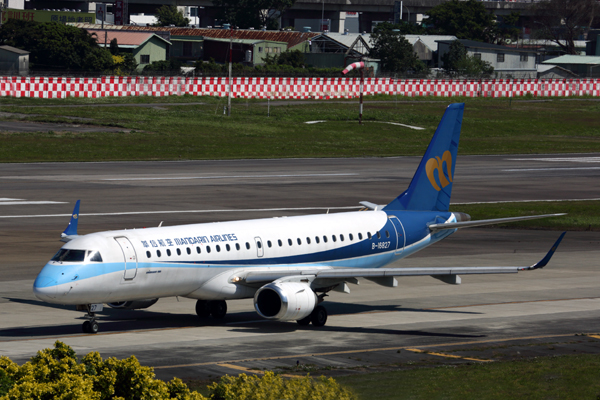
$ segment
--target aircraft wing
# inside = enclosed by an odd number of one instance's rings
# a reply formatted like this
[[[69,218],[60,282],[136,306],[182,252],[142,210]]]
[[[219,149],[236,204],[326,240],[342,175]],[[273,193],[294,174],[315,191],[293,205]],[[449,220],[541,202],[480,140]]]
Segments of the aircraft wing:
[[[423,276],[428,275],[451,284],[461,284],[459,275],[478,274],[493,274],[516,273],[522,271],[540,269],[547,265],[566,233],[563,232],[546,255],[540,261],[529,266],[474,267],[454,267],[402,268],[376,268],[372,269],[358,268],[307,268],[292,270],[248,271],[237,276],[235,282],[243,284],[255,284],[268,283],[274,281],[306,281],[325,284],[329,283],[346,281],[357,283],[356,278],[363,278],[371,280],[384,286],[398,286],[395,277],[406,276]]]

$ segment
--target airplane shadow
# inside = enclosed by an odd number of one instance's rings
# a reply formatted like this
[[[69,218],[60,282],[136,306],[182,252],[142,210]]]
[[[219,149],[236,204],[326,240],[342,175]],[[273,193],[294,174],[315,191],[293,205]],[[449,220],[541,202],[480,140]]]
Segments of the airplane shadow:
[[[102,312],[97,314],[100,327],[100,333],[112,333],[208,326],[231,326],[231,332],[274,333],[287,333],[306,330],[315,330],[313,326],[303,327],[293,322],[283,322],[262,320],[254,311],[230,313],[224,319],[218,320],[211,318],[199,318],[191,308],[190,314],[177,314],[147,310],[123,310],[106,307]],[[9,338],[60,336],[68,336],[84,334],[81,326],[85,318],[85,313],[81,312],[80,316],[71,323],[59,325],[38,327],[15,327],[0,329],[0,337]],[[329,315],[352,314],[392,311],[401,312],[417,312],[453,314],[481,314],[476,312],[444,310],[430,310],[411,308],[404,308],[399,305],[370,305],[329,302],[325,302]],[[482,336],[468,335],[461,335],[420,331],[361,327],[338,327],[327,325],[318,329],[330,332],[367,333],[375,333],[391,335],[411,335],[472,338]],[[56,305],[34,300],[3,297],[9,301],[43,307],[73,311],[73,306]]]

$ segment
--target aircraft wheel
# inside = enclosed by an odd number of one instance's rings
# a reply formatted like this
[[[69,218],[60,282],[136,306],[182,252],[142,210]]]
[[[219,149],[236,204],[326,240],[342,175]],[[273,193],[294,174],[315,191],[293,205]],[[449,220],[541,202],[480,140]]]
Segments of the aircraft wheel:
[[[198,300],[195,307],[198,317],[202,318],[206,318],[210,316],[210,313],[209,302],[205,300]]]
[[[325,307],[318,305],[313,311],[310,316],[311,321],[313,325],[313,326],[318,327],[324,326],[327,320],[327,312],[325,308]]]
[[[223,300],[219,300],[217,301],[210,301],[209,306],[210,310],[210,314],[214,317],[213,318],[219,319],[224,318],[227,312],[227,305],[225,301]]]
[[[311,320],[311,315],[310,315],[306,317],[298,320],[296,322],[301,326],[306,326],[310,324]]]
[[[96,321],[92,321],[91,323],[90,321],[90,333],[96,334],[99,330],[99,325]]]
[[[90,321],[85,321],[84,323],[83,321],[82,329],[84,333],[91,333],[91,325]]]

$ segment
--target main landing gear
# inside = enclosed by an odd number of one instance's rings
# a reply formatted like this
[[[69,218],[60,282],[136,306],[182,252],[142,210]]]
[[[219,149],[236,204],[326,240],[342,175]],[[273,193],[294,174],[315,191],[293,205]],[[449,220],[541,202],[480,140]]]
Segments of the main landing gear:
[[[325,306],[318,305],[312,312],[309,316],[296,321],[301,326],[306,326],[312,323],[316,327],[320,327],[324,326],[327,320],[327,312]]]
[[[325,307],[321,305],[317,305],[311,313],[311,314],[304,318],[296,321],[301,326],[306,326],[312,323],[316,327],[320,327],[324,326],[327,320],[327,315],[328,317],[327,311]],[[327,292],[318,295],[318,304],[322,303],[327,295]]]
[[[196,304],[196,311],[197,315],[201,318],[206,318],[210,316],[216,319],[220,319],[224,318],[227,312],[227,306],[226,301],[222,300],[215,300],[211,301],[203,300],[198,300]]]

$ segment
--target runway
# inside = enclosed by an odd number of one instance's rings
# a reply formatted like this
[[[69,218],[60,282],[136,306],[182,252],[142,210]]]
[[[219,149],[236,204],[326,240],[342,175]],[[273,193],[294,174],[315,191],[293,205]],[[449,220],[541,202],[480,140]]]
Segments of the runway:
[[[179,224],[354,210],[362,199],[383,205],[405,190],[419,162],[419,157],[390,158],[255,160],[156,162],[0,164],[0,228],[0,353],[20,363],[59,339],[72,346],[80,355],[97,350],[105,357],[134,355],[144,364],[156,367],[157,377],[208,378],[267,368],[293,372],[298,364],[305,370],[332,375],[398,367],[409,363],[478,362],[528,355],[557,354],[576,351],[597,353],[600,348],[600,232],[569,232],[548,268],[507,276],[467,276],[459,286],[447,285],[429,277],[400,279],[399,288],[387,289],[362,280],[349,294],[334,293],[324,302],[331,317],[323,329],[260,320],[250,300],[228,302],[230,312],[223,322],[197,320],[193,300],[168,298],[143,311],[105,309],[100,316],[101,332],[94,336],[81,334],[82,313],[70,308],[39,303],[30,289],[37,272],[62,244],[58,240],[76,200],[81,198],[80,234],[103,230]],[[453,203],[512,201],[600,199],[600,154],[575,155],[491,156],[459,156],[454,179]],[[483,266],[530,265],[543,256],[560,232],[499,229],[466,229],[394,266]]]

